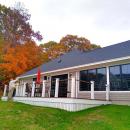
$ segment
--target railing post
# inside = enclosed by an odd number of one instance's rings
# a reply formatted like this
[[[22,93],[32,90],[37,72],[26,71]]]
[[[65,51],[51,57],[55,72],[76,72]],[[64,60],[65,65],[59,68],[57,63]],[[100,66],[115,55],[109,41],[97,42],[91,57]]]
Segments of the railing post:
[[[59,78],[56,78],[55,91],[55,97],[58,97],[59,85]]]
[[[18,86],[18,96],[20,96],[20,86]]]
[[[109,72],[109,66],[106,67],[106,71],[107,75],[106,73],[107,80],[106,89],[106,100],[109,100],[110,98],[110,94],[109,96],[110,92],[110,79],[109,75],[110,77]]]
[[[4,91],[3,96],[6,96],[7,89],[7,85],[4,86]]]
[[[26,86],[26,82],[24,82],[23,88],[23,92],[22,96],[25,97]]]
[[[35,89],[35,81],[33,81],[32,89],[31,96],[32,97],[34,97]]]
[[[21,96],[21,86],[19,86],[19,96]]]
[[[72,77],[71,81],[72,79],[71,88],[71,98],[75,98],[76,94],[75,96],[75,90],[76,86],[75,77],[73,75]]]
[[[109,99],[110,87],[107,83],[106,85],[106,100],[109,101]]]
[[[42,97],[45,97],[45,82],[47,81],[43,80],[43,84],[42,91]]]
[[[18,84],[16,84],[16,95],[14,96],[18,96]]]
[[[91,85],[91,99],[95,99],[94,96],[94,81],[90,81]]]

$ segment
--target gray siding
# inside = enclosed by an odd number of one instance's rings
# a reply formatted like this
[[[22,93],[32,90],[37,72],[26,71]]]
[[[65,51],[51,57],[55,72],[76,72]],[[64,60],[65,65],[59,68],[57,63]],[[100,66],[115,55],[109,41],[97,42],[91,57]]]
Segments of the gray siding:
[[[113,101],[130,101],[130,92],[110,92],[110,100]],[[95,99],[102,100],[106,100],[106,92],[95,92]],[[91,97],[91,96],[90,92],[79,92],[78,94],[78,98],[90,99]]]
[[[110,100],[117,101],[130,101],[130,92],[111,92],[110,95]]]

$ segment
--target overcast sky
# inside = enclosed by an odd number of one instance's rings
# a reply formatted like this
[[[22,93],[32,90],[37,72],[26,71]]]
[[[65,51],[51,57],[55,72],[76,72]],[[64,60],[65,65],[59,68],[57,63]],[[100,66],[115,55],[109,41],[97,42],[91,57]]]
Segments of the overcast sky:
[[[27,8],[28,9],[30,14],[31,14],[31,21],[30,21],[34,30],[39,30],[43,36],[44,38],[42,42],[43,43],[52,40],[59,42],[60,39],[64,36],[68,34],[71,34],[85,37],[91,41],[93,43],[98,44],[102,46],[106,46],[109,45],[128,40],[130,39],[130,0],[0,0],[0,3],[5,5],[10,6],[14,5],[15,1],[19,1],[24,3],[26,9]]]

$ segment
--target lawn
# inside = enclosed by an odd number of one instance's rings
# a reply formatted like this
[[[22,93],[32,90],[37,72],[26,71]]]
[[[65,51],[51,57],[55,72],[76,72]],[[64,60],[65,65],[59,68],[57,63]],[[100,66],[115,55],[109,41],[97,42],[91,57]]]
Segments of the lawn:
[[[130,107],[126,106],[110,105],[93,108],[78,112],[68,112],[63,110],[57,109],[48,108],[32,106],[23,104],[22,103],[4,102],[0,101],[0,130],[130,130]]]

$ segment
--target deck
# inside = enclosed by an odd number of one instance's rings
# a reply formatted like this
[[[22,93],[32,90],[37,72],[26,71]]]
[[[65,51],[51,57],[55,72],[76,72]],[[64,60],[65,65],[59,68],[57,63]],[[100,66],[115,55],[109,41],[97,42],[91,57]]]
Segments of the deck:
[[[37,106],[41,106],[48,107],[57,108],[69,111],[78,111],[83,110],[89,108],[95,107],[97,106],[111,104],[111,102],[109,101],[92,100],[82,99],[65,98],[46,98],[30,97],[15,97],[14,96],[13,101],[18,102],[19,102],[23,103]],[[4,101],[7,101],[7,97],[2,97],[3,102]]]

